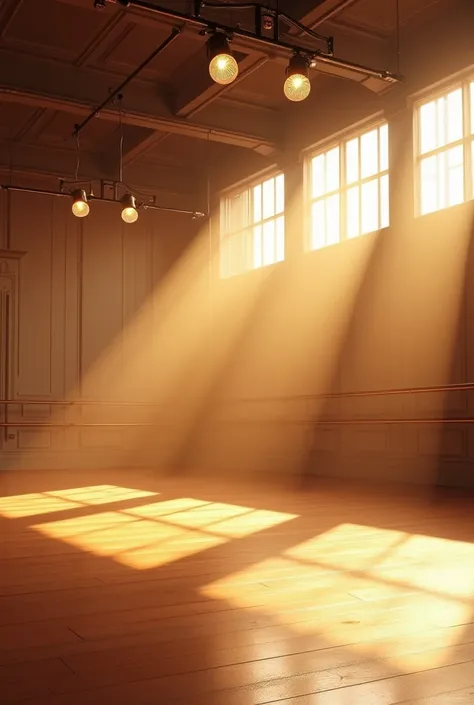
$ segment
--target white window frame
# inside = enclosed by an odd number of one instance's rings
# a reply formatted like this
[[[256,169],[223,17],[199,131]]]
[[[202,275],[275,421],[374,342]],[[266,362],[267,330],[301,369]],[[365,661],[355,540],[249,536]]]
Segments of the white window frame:
[[[470,68],[469,72],[465,72],[456,79],[438,85],[427,92],[423,92],[422,96],[413,101],[414,164],[415,202],[415,217],[423,217],[446,210],[460,204],[442,206],[426,213],[422,213],[421,170],[421,164],[423,160],[432,156],[444,153],[457,146],[463,146],[463,175],[464,185],[463,204],[474,199],[474,128],[473,120],[474,110],[474,87],[471,93],[471,85],[474,85],[474,69]],[[462,88],[463,110],[463,133],[462,138],[421,154],[421,138],[420,109],[425,105],[448,95],[459,88]]]
[[[390,226],[390,147],[388,146],[387,168],[372,175],[347,184],[346,179],[346,152],[345,147],[347,143],[385,125],[388,131],[388,141],[390,141],[390,125],[384,115],[380,113],[335,135],[309,150],[305,150],[305,175],[304,179],[306,225],[305,229],[306,251],[316,251],[334,246],[327,243],[320,247],[313,247],[312,228],[312,208],[314,203],[336,194],[339,195],[340,238],[337,244],[368,235],[379,230],[361,233],[355,236],[347,237],[347,192],[355,186],[359,186],[359,232],[361,228],[360,220],[362,216],[361,200],[361,185],[377,179],[379,207],[378,219],[380,224],[381,216],[381,198],[380,179],[384,176],[388,176],[388,222],[383,228]],[[315,197],[312,196],[312,162],[315,157],[326,153],[339,146],[339,189]],[[380,167],[380,140],[378,140],[378,163]],[[360,145],[359,140],[359,172],[361,160]]]
[[[250,181],[243,182],[240,187],[234,187],[221,193],[220,206],[219,270],[219,274],[222,279],[229,278],[255,270],[270,267],[285,260],[285,172],[273,170],[268,172],[261,173]],[[263,262],[263,232],[265,224],[275,222],[274,246],[275,248],[274,257],[271,262]],[[263,217],[263,185],[274,179],[274,202],[275,206],[273,215]],[[242,198],[243,226],[233,229],[231,211],[233,198]],[[226,257],[232,257],[232,253],[225,255],[222,244],[224,240],[228,240],[231,248],[234,241],[236,250],[240,249],[240,260],[235,270],[229,261],[225,262]],[[254,198],[255,188],[262,187],[261,204],[261,216],[259,220],[254,221],[254,212],[255,203]],[[276,223],[282,218],[283,223],[283,252],[276,252],[277,244]],[[256,264],[255,247],[255,232],[256,228],[261,228],[261,262]],[[277,212],[277,178],[283,178],[283,209]]]

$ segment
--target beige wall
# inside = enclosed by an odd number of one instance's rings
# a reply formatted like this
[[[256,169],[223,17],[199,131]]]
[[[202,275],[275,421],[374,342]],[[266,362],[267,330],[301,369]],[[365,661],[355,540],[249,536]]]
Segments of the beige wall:
[[[126,351],[133,347],[129,326],[138,326],[134,333],[144,351],[152,344],[154,319],[159,320],[161,301],[156,302],[157,310],[151,311],[150,305],[182,251],[191,243],[197,227],[188,216],[141,211],[137,224],[127,225],[122,222],[119,208],[113,204],[93,202],[89,216],[82,221],[72,216],[69,199],[35,194],[2,191],[0,195],[0,393],[20,403],[9,408],[9,418],[19,423],[70,422],[82,418],[79,409],[22,402],[89,399],[138,399],[145,380],[127,372],[128,361]],[[28,428],[21,426],[0,432],[0,467],[34,467],[131,464],[127,453],[126,432],[119,428]],[[117,411],[90,408],[86,420],[117,420]],[[53,188],[48,182],[29,178],[28,185],[43,188]]]
[[[325,402],[311,397],[320,393],[445,385],[474,381],[474,247],[474,202],[421,218],[415,218],[413,152],[413,95],[474,64],[473,43],[468,28],[474,8],[464,4],[465,12],[456,14],[447,6],[415,32],[402,31],[402,68],[407,84],[377,98],[363,88],[339,80],[324,86],[324,96],[315,89],[311,118],[289,105],[285,120],[287,152],[280,161],[285,173],[287,259],[280,265],[216,284],[215,307],[228,296],[234,301],[233,320],[244,320],[236,334],[221,315],[215,317],[215,339],[234,337],[234,349],[207,402],[206,412],[190,437],[187,457],[205,466],[211,463],[233,472],[261,471],[351,477],[474,486],[474,423],[430,424],[435,418],[474,418],[474,392],[457,392]],[[385,116],[390,129],[390,229],[318,252],[304,253],[303,170],[300,151],[372,115]],[[376,419],[375,424],[315,426],[314,420],[320,419]],[[388,418],[426,420],[423,424],[380,424]]]

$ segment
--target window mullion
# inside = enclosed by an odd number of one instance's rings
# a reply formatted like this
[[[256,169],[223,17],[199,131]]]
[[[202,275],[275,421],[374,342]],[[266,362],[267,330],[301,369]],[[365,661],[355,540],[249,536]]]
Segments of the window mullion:
[[[361,175],[362,171],[361,166],[361,139],[359,136],[358,141],[358,200],[359,204],[358,211],[358,231],[357,236],[360,236],[362,232],[362,179]]]
[[[347,166],[346,161],[346,143],[345,141],[340,144],[340,158],[339,162],[340,166],[339,181],[339,196],[340,232],[340,241],[347,240],[347,219],[346,190],[345,191]]]
[[[469,140],[469,136],[471,131],[471,113],[472,107],[470,103],[470,82],[466,81],[463,87],[463,152],[464,196],[465,201],[469,200],[474,197],[472,178],[472,148]]]

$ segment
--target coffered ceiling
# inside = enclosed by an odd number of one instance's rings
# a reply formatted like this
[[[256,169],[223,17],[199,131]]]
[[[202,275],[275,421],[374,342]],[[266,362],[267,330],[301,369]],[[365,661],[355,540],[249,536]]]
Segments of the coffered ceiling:
[[[75,125],[86,116],[169,35],[174,20],[130,7],[125,9],[111,3],[103,9],[95,9],[93,0],[4,0],[0,5],[0,168],[71,176],[76,168],[77,146],[72,134]],[[208,74],[204,39],[195,28],[185,28],[181,35],[157,57],[125,88],[123,100],[124,167],[128,181],[170,195],[193,193],[203,181],[206,170],[222,171],[229,162],[246,170],[261,168],[282,147],[283,117],[289,107],[281,89],[287,58],[269,55],[249,42],[235,42],[234,48],[239,60],[239,80],[227,88],[213,83]],[[336,56],[380,68],[394,69],[394,34],[396,26],[396,0],[279,0],[278,8],[321,33],[335,36]],[[118,171],[118,105],[112,103],[80,133],[80,167],[83,177],[115,179]],[[448,0],[399,0],[401,25],[414,21],[433,6]],[[327,83],[339,80],[314,71],[312,96],[303,109],[310,112]],[[219,11],[219,20],[233,25],[250,21],[239,11],[230,7]],[[156,0],[158,5],[182,12],[192,11],[191,0]]]

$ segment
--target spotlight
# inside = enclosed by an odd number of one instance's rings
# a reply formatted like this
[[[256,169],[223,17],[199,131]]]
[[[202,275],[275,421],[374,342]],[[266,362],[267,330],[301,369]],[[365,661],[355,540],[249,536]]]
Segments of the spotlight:
[[[211,35],[207,43],[207,47],[209,62],[209,72],[211,77],[217,84],[224,85],[229,85],[237,78],[238,72],[238,64],[230,49],[228,41],[225,35],[221,33],[216,33]]]
[[[286,73],[287,77],[284,84],[284,94],[291,102],[299,102],[305,100],[309,95],[311,88],[311,84],[309,78],[309,67],[310,63],[307,58],[299,54],[295,54],[291,59],[287,68]]]
[[[85,190],[81,189],[77,189],[72,192],[73,201],[72,208],[72,212],[76,217],[80,218],[85,217],[89,214],[90,210],[89,205],[87,201],[87,196]]]
[[[122,198],[120,202],[122,203],[123,208],[121,214],[122,220],[126,223],[134,223],[138,218],[138,212],[136,206],[136,202],[135,198],[132,194],[127,192]]]

